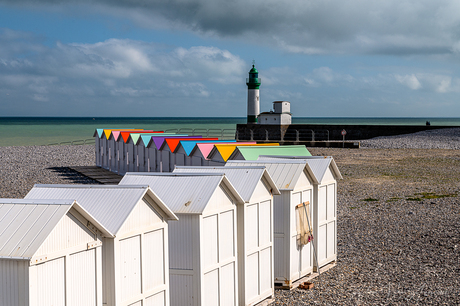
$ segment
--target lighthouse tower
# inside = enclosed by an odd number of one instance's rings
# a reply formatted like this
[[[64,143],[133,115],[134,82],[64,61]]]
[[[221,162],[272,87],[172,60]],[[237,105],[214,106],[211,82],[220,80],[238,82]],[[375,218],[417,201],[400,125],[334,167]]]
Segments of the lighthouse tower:
[[[248,101],[247,124],[257,124],[258,120],[258,117],[260,113],[259,96],[259,88],[261,81],[258,76],[258,72],[256,68],[255,68],[253,63],[252,68],[249,72],[249,78],[247,78],[246,83],[248,87]]]

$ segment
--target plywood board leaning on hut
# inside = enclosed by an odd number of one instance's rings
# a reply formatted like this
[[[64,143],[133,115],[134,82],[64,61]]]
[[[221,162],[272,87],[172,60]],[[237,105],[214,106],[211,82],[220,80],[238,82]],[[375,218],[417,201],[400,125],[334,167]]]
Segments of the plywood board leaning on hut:
[[[314,243],[317,254],[317,263],[315,260],[315,270],[337,260],[337,181],[343,178],[332,156],[260,156],[259,160],[277,160],[288,159],[303,160],[308,163],[318,181],[314,186],[313,207],[314,205],[313,224]]]
[[[140,184],[148,184],[179,217],[179,222],[171,222],[169,238],[171,305],[211,305],[215,306],[224,305],[238,305],[237,241],[236,210],[236,205],[243,205],[244,201],[226,177],[222,174],[182,174],[160,173],[127,173],[119,185]]]
[[[74,200],[0,199],[0,277],[0,305],[26,306],[74,305],[102,306],[102,236],[111,234],[88,213]]]
[[[241,167],[254,166],[265,166],[281,193],[281,195],[274,195],[274,269],[275,285],[290,288],[293,282],[313,272],[313,252],[312,243],[309,242],[305,244],[300,240],[302,234],[299,230],[299,216],[304,210],[297,205],[307,202],[312,203],[313,199],[313,186],[317,181],[313,173],[306,162],[294,160],[277,160],[273,161],[228,161],[226,165],[232,167],[237,166]],[[309,216],[313,215],[312,207],[309,205]]]
[[[239,306],[245,306],[254,305],[274,295],[273,262],[273,195],[281,194],[263,165],[256,167],[176,167],[173,173],[224,173],[245,201],[245,205],[237,205],[238,259],[238,286]]]
[[[124,306],[139,303],[146,305],[165,306],[169,305],[168,243],[168,220],[178,220],[175,215],[158,197],[148,186],[118,186],[96,185],[35,185],[26,197],[27,199],[44,198],[74,198],[80,203],[82,208],[93,216],[104,228],[108,234],[102,238],[103,246],[103,267],[102,296],[104,305]]]

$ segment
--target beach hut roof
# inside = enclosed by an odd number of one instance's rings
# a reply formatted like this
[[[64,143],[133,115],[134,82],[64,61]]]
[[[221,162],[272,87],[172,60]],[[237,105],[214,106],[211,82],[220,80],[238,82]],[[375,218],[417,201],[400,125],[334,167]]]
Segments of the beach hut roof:
[[[201,139],[205,140],[214,141],[218,141],[218,138],[204,138],[200,137],[194,138],[194,136],[191,136],[191,138],[185,137],[187,138],[166,138],[165,140],[166,144],[169,148],[171,152],[175,152],[180,142],[180,141],[188,139],[193,140],[200,141]]]
[[[163,135],[153,136],[151,137],[151,141],[149,144],[149,148],[153,143],[159,151],[164,142],[166,137],[183,137],[181,138],[188,136],[187,134],[161,134]]]
[[[27,260],[31,259],[58,223],[66,214],[73,207],[85,218],[89,221],[104,234],[109,234],[100,223],[96,220],[75,200],[63,199],[44,200],[32,199],[0,199],[0,258],[22,259]]]
[[[153,142],[153,141],[152,137],[161,135],[162,136],[173,136],[177,134],[163,133],[160,134],[156,133],[150,133],[152,134],[146,133],[148,134],[142,134],[140,135],[140,139],[141,139],[145,147],[150,147],[150,146]],[[139,144],[139,141],[138,142]]]
[[[191,139],[195,140],[200,139],[203,137],[200,135],[196,135],[192,136],[176,136],[164,137],[163,142],[162,140],[161,145],[158,141],[159,146],[155,143],[159,149],[159,150],[163,150],[168,144],[168,139],[179,139],[183,140],[187,139]],[[159,140],[158,137],[157,140]]]
[[[223,174],[209,173],[196,173],[192,174],[184,173],[145,173],[134,172],[125,174],[119,185],[140,184],[138,183],[147,184],[152,187],[155,191],[171,209],[174,213],[193,214],[201,214],[207,206],[211,197],[214,193],[217,187],[222,183],[224,184],[236,200],[236,204],[244,204],[244,200],[230,182]]]
[[[181,146],[184,150],[186,152],[187,156],[190,156],[197,143],[233,143],[237,141],[235,140],[180,140],[180,142],[179,146]]]
[[[321,183],[328,168],[330,167],[333,174],[336,179],[343,179],[339,169],[335,161],[332,156],[264,156],[260,155],[259,160],[287,159],[294,159],[298,160],[302,159],[306,161],[309,165],[320,183]]]
[[[239,146],[279,146],[279,144],[277,143],[269,143],[253,144],[235,143],[232,143],[228,144],[215,144],[211,151],[208,155],[208,159],[211,159],[215,154],[219,153],[224,161],[227,161],[238,145]]]
[[[307,149],[304,145],[291,145],[287,146],[256,146],[258,147],[250,146],[238,146],[229,158],[232,159],[239,154],[241,154],[245,160],[257,160],[259,156],[263,154],[266,155],[281,155],[286,156],[284,155],[301,156],[299,155],[306,156],[311,156],[310,152]]]
[[[84,209],[97,219],[112,236],[115,236],[131,212],[139,201],[146,195],[150,197],[163,211],[169,220],[177,220],[176,216],[152,190],[146,185],[138,186],[120,186],[116,185],[112,186],[104,185],[44,185],[36,184],[26,196],[25,199],[47,199],[51,198],[64,199],[76,199]]]
[[[104,133],[106,137],[106,139],[110,139],[111,136],[114,131],[117,132],[131,132],[138,131],[136,132],[145,131],[142,129],[104,129]]]
[[[126,128],[124,129],[111,129],[97,128],[94,133],[93,136],[94,137],[102,138],[104,136],[108,139],[110,136],[110,132],[113,131],[120,131],[124,130],[128,131],[133,130],[143,130],[141,129]],[[105,133],[109,133],[108,135]]]
[[[131,141],[135,144],[137,144],[142,134],[150,135],[154,135],[163,134],[163,132],[161,131],[146,130],[142,131],[137,131],[125,132],[121,132],[121,135],[124,142],[127,143]]]
[[[214,147],[215,143],[204,143],[198,142],[191,152],[190,151],[190,155],[196,154],[195,153],[198,149],[204,157],[206,158],[207,160],[210,153]],[[220,143],[219,141],[219,144],[234,144],[235,142],[236,141],[232,141],[228,142],[224,142]],[[242,143],[252,144],[256,144],[256,142],[244,142]]]
[[[312,170],[305,160],[297,160],[293,159],[289,160],[280,159],[278,160],[267,160],[247,161],[229,160],[225,165],[225,167],[230,166],[237,166],[241,167],[252,166],[258,166],[262,165],[266,167],[267,170],[276,184],[279,190],[293,190],[299,178],[303,171],[306,171],[308,177],[313,184],[318,184],[318,181]]]
[[[173,173],[222,173],[227,177],[246,202],[249,202],[260,180],[264,178],[268,185],[267,187],[270,189],[272,194],[279,195],[280,193],[275,183],[267,171],[264,166],[246,167],[205,167],[201,166],[197,167],[189,166],[176,166],[176,167]]]

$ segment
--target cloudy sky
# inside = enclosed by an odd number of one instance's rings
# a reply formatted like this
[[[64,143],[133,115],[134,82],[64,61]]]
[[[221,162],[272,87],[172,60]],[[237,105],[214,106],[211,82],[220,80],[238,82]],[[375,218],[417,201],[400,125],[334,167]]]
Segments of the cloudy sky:
[[[0,116],[185,116],[246,117],[247,91],[245,80],[254,60],[262,81],[260,91],[262,111],[268,111],[276,100],[289,100],[295,117],[460,117],[460,2],[452,0],[390,0],[380,1],[358,0],[290,0],[45,0],[0,0]]]

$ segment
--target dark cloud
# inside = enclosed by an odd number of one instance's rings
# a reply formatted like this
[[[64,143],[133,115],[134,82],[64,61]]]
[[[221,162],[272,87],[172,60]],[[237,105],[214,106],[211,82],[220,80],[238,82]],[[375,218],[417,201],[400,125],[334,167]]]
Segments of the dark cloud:
[[[302,0],[281,1],[277,0],[150,0],[111,0],[81,1],[69,0],[65,1],[43,0],[39,2],[30,0],[2,0],[0,3],[12,5],[45,6],[53,6],[65,10],[67,6],[83,5],[92,6],[92,11],[114,14],[130,18],[143,27],[161,27],[178,28],[193,31],[201,35],[216,35],[222,37],[235,37],[261,44],[272,45],[290,52],[303,53],[349,53],[406,54],[439,54],[457,52],[458,48],[454,48],[460,38],[460,3],[454,0],[393,0],[379,1],[351,0],[347,1],[335,0],[328,1]]]

